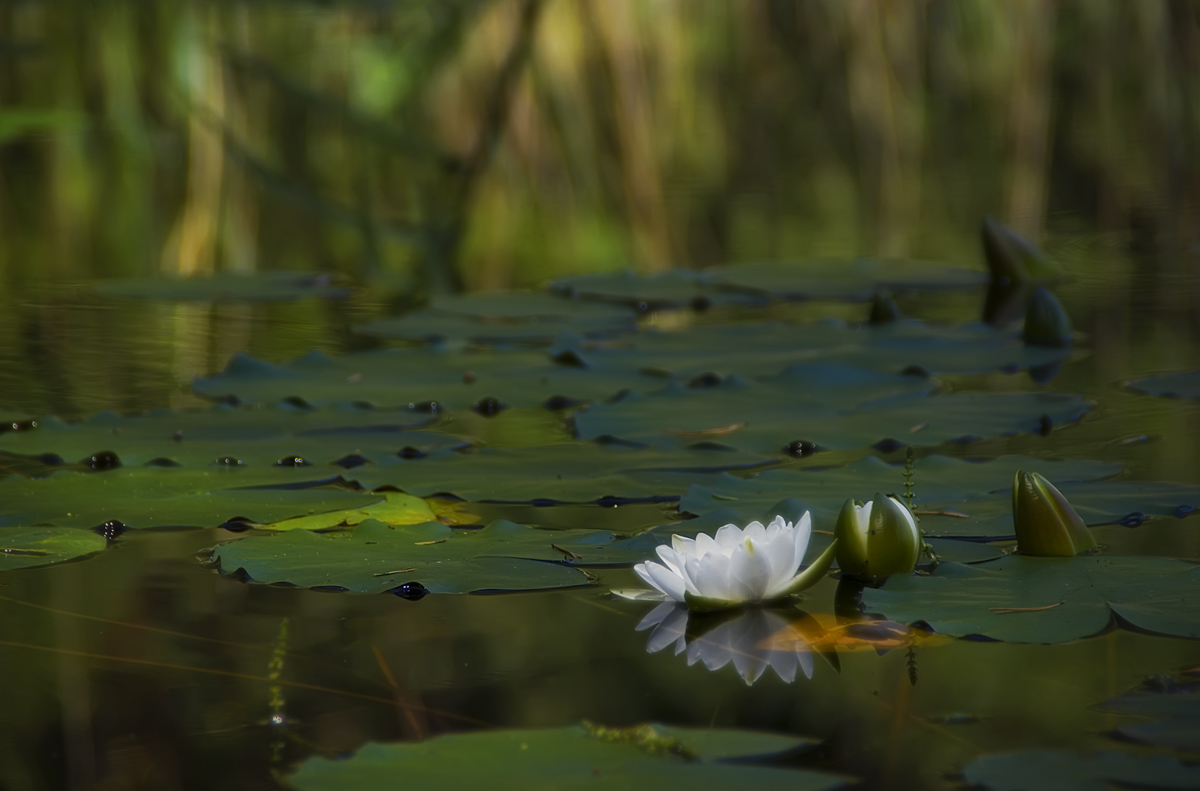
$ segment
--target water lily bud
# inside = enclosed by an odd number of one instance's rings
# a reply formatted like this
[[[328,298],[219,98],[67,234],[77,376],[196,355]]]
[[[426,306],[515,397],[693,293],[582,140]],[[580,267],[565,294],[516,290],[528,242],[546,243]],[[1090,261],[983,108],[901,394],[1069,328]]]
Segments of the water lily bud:
[[[1096,548],[1097,542],[1081,518],[1063,495],[1042,474],[1018,471],[1015,476],[1012,490],[1013,516],[1019,551],[1025,555],[1067,557]]]
[[[1051,259],[1034,244],[1010,228],[989,217],[984,219],[981,232],[985,256],[993,282],[1007,282],[1012,283],[1061,277],[1062,269],[1058,263]]]
[[[1056,347],[1070,346],[1073,333],[1072,324],[1064,308],[1048,289],[1039,287],[1031,295],[1026,312],[1023,335],[1023,340],[1028,344]]]
[[[864,505],[847,499],[839,516],[835,529],[837,541],[837,559],[843,574],[877,582],[892,574],[907,574],[914,570],[919,559],[922,542],[913,515],[898,498],[877,493],[873,501]]]

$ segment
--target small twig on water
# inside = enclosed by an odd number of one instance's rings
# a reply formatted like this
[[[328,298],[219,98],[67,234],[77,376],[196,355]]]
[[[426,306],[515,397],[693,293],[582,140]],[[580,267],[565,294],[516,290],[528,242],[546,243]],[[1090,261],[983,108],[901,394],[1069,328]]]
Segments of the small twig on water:
[[[396,574],[413,572],[417,569],[413,568],[409,568],[392,571],[376,573],[372,576],[378,577],[391,575]]]

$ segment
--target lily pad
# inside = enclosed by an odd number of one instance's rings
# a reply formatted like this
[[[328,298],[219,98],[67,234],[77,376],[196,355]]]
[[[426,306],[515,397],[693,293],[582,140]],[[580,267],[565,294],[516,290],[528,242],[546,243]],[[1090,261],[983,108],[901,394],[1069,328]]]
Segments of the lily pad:
[[[1064,491],[1076,485],[1070,482],[1104,479],[1120,472],[1121,464],[1085,460],[1057,461],[1011,456],[978,463],[936,455],[918,460],[914,475],[914,505],[921,519],[921,527],[928,535],[946,538],[1000,538],[1012,536],[1010,492],[1014,473],[1022,468],[1039,471]],[[843,467],[811,470],[766,470],[750,478],[725,474],[676,479],[680,486],[689,486],[679,505],[681,511],[699,515],[730,508],[745,512],[760,512],[786,498],[802,499],[818,524],[832,525],[846,498],[867,499],[876,491],[903,493],[903,466],[887,464],[873,455]],[[1089,490],[1101,495],[1114,483],[1097,483]],[[950,511],[967,517],[938,515],[921,511]]]
[[[624,306],[562,298],[546,294],[526,292],[497,292],[456,296],[434,297],[428,309],[397,317],[377,319],[356,329],[360,333],[382,337],[431,342],[462,342],[549,345],[559,331],[568,330],[587,336],[636,330],[636,312]]]
[[[612,274],[568,276],[554,281],[551,286],[552,291],[571,297],[633,306],[640,311],[696,306],[706,307],[716,304],[755,302],[751,297],[729,293],[708,285],[704,276],[691,270],[676,269],[641,277],[630,270]]]
[[[48,565],[84,557],[104,550],[108,541],[102,536],[89,530],[36,527],[0,527],[0,571],[4,571]]]
[[[315,530],[327,530],[345,526],[353,526],[369,519],[375,519],[390,525],[408,525],[439,521],[445,524],[469,524],[479,521],[479,517],[457,507],[462,504],[445,501],[430,501],[398,492],[383,492],[381,502],[364,508],[320,513],[292,518],[269,524],[258,526],[263,529],[284,531],[296,529]]]
[[[849,394],[858,391],[868,398],[888,386],[897,390],[922,387],[923,381],[916,377],[891,377],[913,381],[841,387],[837,377],[810,378],[803,370],[791,369],[773,381],[752,384],[735,377],[711,388],[693,389],[675,384],[650,397],[631,396],[614,403],[595,405],[574,417],[579,439],[615,437],[632,442],[668,447],[706,437],[732,447],[763,452],[777,451],[799,438],[832,449],[864,448],[886,440],[916,445],[934,445],[953,440],[969,440],[1037,430],[1044,415],[1056,423],[1075,421],[1090,408],[1090,402],[1080,396],[1052,393],[955,393],[946,395],[883,398],[858,404]]]
[[[1104,702],[1100,707],[1103,711],[1154,719],[1150,720],[1123,721],[1115,727],[1114,732],[1124,739],[1167,748],[1200,754],[1200,682],[1193,680],[1180,682],[1166,676],[1157,676],[1144,683],[1139,689]]]
[[[963,774],[970,785],[995,791],[1110,791],[1114,788],[1193,789],[1200,787],[1200,767],[1185,764],[1177,759],[1160,756],[1138,756],[1112,751],[1084,753],[1055,750],[1029,750],[984,756],[964,765]]]
[[[973,289],[986,284],[988,277],[985,271],[934,263],[908,260],[878,260],[866,259],[844,260],[827,259],[795,262],[769,262],[737,265],[712,269],[704,273],[709,282],[729,288],[786,300],[818,299],[859,301],[869,299],[879,290],[900,291],[958,290]]]
[[[103,451],[114,453],[122,465],[171,464],[194,467],[239,464],[262,467],[279,466],[327,466],[352,454],[371,461],[402,452],[427,454],[468,445],[468,440],[450,435],[410,430],[431,420],[433,415],[354,408],[309,409],[286,404],[254,409],[218,405],[203,411],[156,410],[144,415],[125,418],[106,411],[77,423],[64,423],[52,417],[37,420],[35,428],[0,434],[0,450],[27,455],[53,454],[72,463]]]
[[[318,534],[298,529],[270,536],[253,536],[215,547],[211,558],[224,573],[244,572],[250,581],[262,583],[284,583],[307,588],[334,588],[360,593],[377,593],[417,583],[430,593],[471,593],[562,588],[588,584],[585,574],[560,563],[566,555],[553,547],[559,534],[501,520],[479,530],[455,530],[437,522],[394,527],[375,520],[365,520],[348,532]]]
[[[346,474],[370,489],[391,486],[421,497],[446,493],[470,501],[531,502],[548,505],[557,502],[593,502],[607,497],[636,500],[675,499],[682,489],[669,472],[704,475],[726,470],[759,468],[775,462],[774,458],[754,453],[713,450],[645,450],[614,445],[576,442],[568,444],[522,448],[484,448],[468,453],[445,453],[418,460],[391,457],[374,466],[357,468]]]
[[[868,612],[882,613],[891,620],[907,623],[923,621],[939,634],[957,636],[976,635],[1009,642],[1054,644],[1073,641],[1103,632],[1116,617],[1118,623],[1151,633],[1177,637],[1200,638],[1200,569],[1194,564],[1165,558],[1092,556],[1050,558],[1010,555],[994,562],[971,566],[954,563],[942,563],[928,576],[892,577],[879,589],[864,589],[863,602]]]
[[[234,355],[221,373],[193,380],[193,391],[204,397],[261,405],[295,397],[314,405],[364,403],[380,407],[406,407],[434,402],[446,409],[466,409],[489,397],[511,406],[541,406],[554,396],[583,400],[605,399],[624,387],[657,384],[662,380],[623,370],[606,373],[591,370],[575,361],[557,362],[544,351],[492,348],[467,353],[440,347],[423,347],[358,353],[332,358],[315,351],[280,366],[263,362],[241,353]]]
[[[1128,382],[1126,386],[1130,389],[1154,396],[1173,398],[1200,398],[1200,372],[1182,372],[1145,377]]]
[[[340,299],[350,295],[351,289],[334,285],[332,275],[320,273],[279,271],[259,271],[250,273],[223,273],[185,278],[162,278],[101,281],[95,284],[96,292],[107,296],[168,301],[197,301],[218,302],[241,301],[290,301],[309,298]]]
[[[834,318],[806,324],[771,322],[699,325],[676,331],[650,330],[621,339],[621,344],[599,344],[564,336],[551,347],[551,354],[571,353],[592,371],[614,376],[639,372],[656,372],[661,376],[673,376],[684,381],[705,373],[751,377],[774,375],[794,364],[820,362],[893,373],[915,370],[931,374],[981,374],[999,370],[1016,371],[1025,368],[1043,368],[1064,361],[1071,353],[1070,349],[1027,345],[1016,331],[999,330],[983,324],[947,326],[906,319],[880,326],[852,325]]]
[[[850,778],[816,772],[745,764],[746,759],[810,745],[809,740],[742,731],[671,728],[656,725],[617,729],[575,726],[540,730],[501,730],[464,734],[447,734],[416,743],[368,744],[348,759],[309,758],[288,780],[288,785],[301,791],[352,791],[390,786],[398,776],[411,788],[487,788],[499,791],[544,791],[574,789],[637,791],[671,787],[705,791],[745,788],[797,791],[820,791],[845,785]]]
[[[216,468],[200,470],[149,468],[134,468],[87,474],[63,471],[42,479],[7,478],[0,481],[0,525],[46,525],[90,528],[115,519],[130,528],[173,527],[215,527],[237,517],[264,524],[311,513],[357,509],[380,503],[383,496],[349,491],[332,485],[338,478],[306,479],[303,470],[290,470],[295,488],[246,488],[264,484],[280,484],[279,472]]]

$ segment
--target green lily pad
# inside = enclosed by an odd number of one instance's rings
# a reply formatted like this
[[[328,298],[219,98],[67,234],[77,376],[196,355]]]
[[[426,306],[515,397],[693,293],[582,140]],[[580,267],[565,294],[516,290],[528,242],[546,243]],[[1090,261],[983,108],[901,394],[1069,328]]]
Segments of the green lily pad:
[[[1126,386],[1130,389],[1154,396],[1174,398],[1200,398],[1200,372],[1181,372],[1140,378],[1127,383]]]
[[[250,273],[224,273],[186,278],[161,278],[100,281],[94,285],[97,292],[106,296],[167,301],[197,301],[218,302],[241,301],[290,301],[309,298],[340,299],[350,295],[350,289],[333,285],[331,275],[319,273],[279,271],[258,271]]]
[[[655,725],[621,729],[599,729],[576,726],[536,730],[500,730],[463,734],[447,734],[420,742],[389,744],[368,744],[348,759],[309,758],[288,780],[288,785],[301,791],[350,791],[387,787],[399,777],[411,788],[486,788],[501,791],[543,791],[575,789],[638,791],[642,789],[685,788],[695,791],[753,788],[762,790],[817,791],[844,786],[850,778],[816,772],[744,764],[746,758],[808,746],[809,740],[741,731],[671,728]]]
[[[928,535],[945,538],[1000,538],[1012,536],[1010,491],[1014,474],[1019,469],[1037,470],[1062,489],[1069,489],[1074,481],[1091,481],[1116,475],[1122,469],[1120,464],[1084,460],[1056,461],[1010,456],[981,463],[934,455],[917,461],[914,473],[914,507],[919,511],[947,510],[966,514],[968,518],[921,514],[921,527]],[[728,508],[757,513],[788,497],[804,501],[818,524],[832,525],[846,498],[867,500],[877,491],[903,493],[903,466],[887,464],[873,455],[842,467],[812,470],[768,470],[746,478],[725,474],[673,478],[679,486],[689,486],[679,504],[680,511],[701,515]],[[1095,493],[1101,494],[1114,484],[1107,482],[1094,484]]]
[[[394,457],[349,471],[346,475],[369,489],[391,486],[420,497],[447,494],[473,501],[554,503],[559,502],[590,502],[607,498],[646,499],[675,499],[681,490],[676,478],[667,473],[676,472],[686,475],[703,475],[732,469],[752,469],[773,463],[775,458],[753,453],[716,450],[646,450],[613,445],[577,442],[568,444],[521,448],[483,448],[467,453],[444,453],[417,460]]]
[[[1037,430],[1044,415],[1059,424],[1077,419],[1091,407],[1083,396],[1053,393],[954,393],[946,395],[883,398],[856,405],[849,393],[860,392],[868,399],[882,388],[921,387],[924,381],[917,377],[890,377],[916,381],[842,387],[828,385],[840,381],[830,376],[814,379],[806,377],[803,370],[791,369],[778,379],[755,384],[732,378],[714,387],[691,389],[675,384],[649,397],[630,396],[614,403],[597,404],[575,416],[577,436],[586,440],[613,436],[630,442],[669,447],[708,436],[724,445],[761,452],[777,451],[800,439],[833,449],[864,448],[888,439],[914,445],[934,445],[953,440],[969,440]]]
[[[958,290],[973,289],[986,284],[988,277],[985,271],[920,261],[856,259],[852,260],[821,260],[743,264],[708,270],[705,275],[710,282],[732,289],[788,300],[818,299],[859,301],[869,299],[879,290],[900,291]]]
[[[946,326],[906,319],[880,326],[852,325],[833,318],[806,324],[772,322],[700,325],[677,331],[650,330],[621,339],[621,344],[597,344],[564,335],[550,350],[553,355],[573,355],[592,371],[615,376],[651,371],[685,381],[704,373],[753,377],[774,375],[795,364],[820,362],[899,374],[908,369],[935,374],[981,374],[999,370],[1016,371],[1025,368],[1043,368],[1064,361],[1071,353],[1069,349],[1026,345],[1016,331],[999,330],[983,324]]]
[[[555,395],[580,400],[604,399],[624,387],[657,384],[662,380],[627,371],[601,373],[571,362],[559,363],[544,351],[491,348],[468,353],[441,347],[420,347],[355,353],[333,359],[316,351],[281,365],[262,362],[242,353],[235,354],[221,373],[193,380],[193,391],[204,397],[253,404],[271,403],[289,398],[299,398],[312,405],[364,403],[380,407],[401,407],[436,401],[444,409],[467,409],[488,396],[510,406],[539,406]]]
[[[1146,681],[1139,689],[1101,703],[1100,709],[1104,711],[1153,719],[1148,721],[1144,719],[1134,721],[1124,720],[1114,728],[1114,732],[1123,738],[1140,743],[1200,754],[1200,683],[1193,679],[1178,681],[1168,676],[1156,676]]]
[[[627,305],[644,310],[737,303],[753,303],[752,297],[730,293],[707,284],[705,276],[690,270],[676,269],[641,277],[630,270],[609,274],[568,276],[554,281],[551,286],[552,291],[569,297]]]
[[[483,344],[502,343],[537,345],[550,345],[559,331],[568,330],[587,336],[636,330],[636,312],[618,305],[561,298],[546,294],[523,292],[500,292],[456,296],[435,297],[427,310],[396,317],[377,319],[355,329],[361,333],[380,337],[431,342],[471,342]]]
[[[325,467],[351,454],[371,461],[403,451],[427,454],[468,445],[468,441],[451,435],[409,430],[431,420],[431,415],[352,408],[308,409],[285,404],[255,409],[218,405],[208,410],[179,412],[159,409],[141,416],[122,417],[106,411],[77,423],[66,424],[52,417],[37,420],[34,428],[0,434],[0,450],[27,455],[53,454],[68,461],[84,460],[101,451],[114,452],[124,466],[172,463],[191,467],[236,463],[267,468],[284,460],[285,466],[308,465]]]
[[[1112,751],[1086,753],[1055,750],[1029,750],[984,756],[964,765],[963,774],[970,786],[1000,791],[1110,791],[1115,788],[1194,789],[1200,787],[1200,767],[1185,764],[1177,759],[1160,756],[1138,756]]]
[[[477,530],[455,530],[436,522],[394,527],[375,520],[365,520],[348,532],[320,534],[299,529],[269,536],[253,536],[221,545],[213,550],[212,559],[225,574],[243,571],[250,581],[262,583],[284,583],[307,588],[336,588],[359,593],[378,593],[416,582],[432,593],[454,593],[554,589],[588,584],[585,574],[560,563],[566,554],[553,548],[560,533],[540,530],[501,520]]]
[[[102,536],[89,530],[36,527],[0,527],[0,571],[4,571],[48,565],[84,557],[104,550],[108,541]]]
[[[313,530],[326,530],[345,525],[353,526],[369,519],[374,519],[389,525],[402,525],[419,524],[437,521],[437,515],[429,504],[423,499],[397,492],[382,492],[382,501],[360,509],[326,512],[291,518],[269,524],[260,525],[261,529],[284,531],[296,529]]]
[[[971,566],[954,563],[940,564],[929,576],[893,577],[879,589],[865,589],[862,600],[868,612],[884,613],[889,619],[905,623],[925,622],[937,633],[952,636],[979,635],[1001,641],[1050,644],[1068,642],[1101,633],[1116,618],[1121,623],[1146,632],[1177,637],[1200,638],[1200,570],[1196,565],[1178,560],[1147,557],[1084,556],[1069,558],[1050,558],[1010,555],[994,562]]]
[[[363,508],[383,501],[382,495],[354,492],[332,486],[308,486],[313,482],[303,469],[282,471],[214,468],[201,470],[149,468],[129,468],[96,473],[60,472],[43,479],[6,478],[0,481],[0,525],[48,524],[60,527],[92,527],[114,519],[131,528],[172,527],[214,527],[236,517],[264,524],[313,513]],[[293,485],[303,484],[305,488],[242,488],[280,483],[281,472],[291,473]]]

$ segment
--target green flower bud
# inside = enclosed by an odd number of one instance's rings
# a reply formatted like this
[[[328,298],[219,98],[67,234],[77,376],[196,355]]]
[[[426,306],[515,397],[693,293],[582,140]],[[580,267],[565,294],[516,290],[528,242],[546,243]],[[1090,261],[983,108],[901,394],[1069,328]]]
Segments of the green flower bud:
[[[920,555],[922,543],[913,515],[898,498],[877,493],[873,501],[864,505],[847,500],[839,516],[835,529],[837,544],[837,560],[844,575],[854,576],[877,584],[891,574],[907,574],[914,570]]]
[[[1071,344],[1073,330],[1071,322],[1064,308],[1048,289],[1039,287],[1031,294],[1026,312],[1023,334],[1023,340],[1027,344],[1056,347],[1065,347]]]
[[[1097,542],[1081,518],[1063,495],[1043,476],[1035,472],[1017,471],[1012,488],[1013,516],[1019,553],[1038,556],[1068,557],[1096,548]]]
[[[874,325],[882,325],[897,322],[903,317],[889,292],[885,291],[879,291],[874,295],[869,316],[869,324]]]
[[[989,217],[984,219],[981,232],[985,256],[993,282],[1006,281],[1012,283],[1058,278],[1062,276],[1062,267],[1030,241],[1006,226]]]

